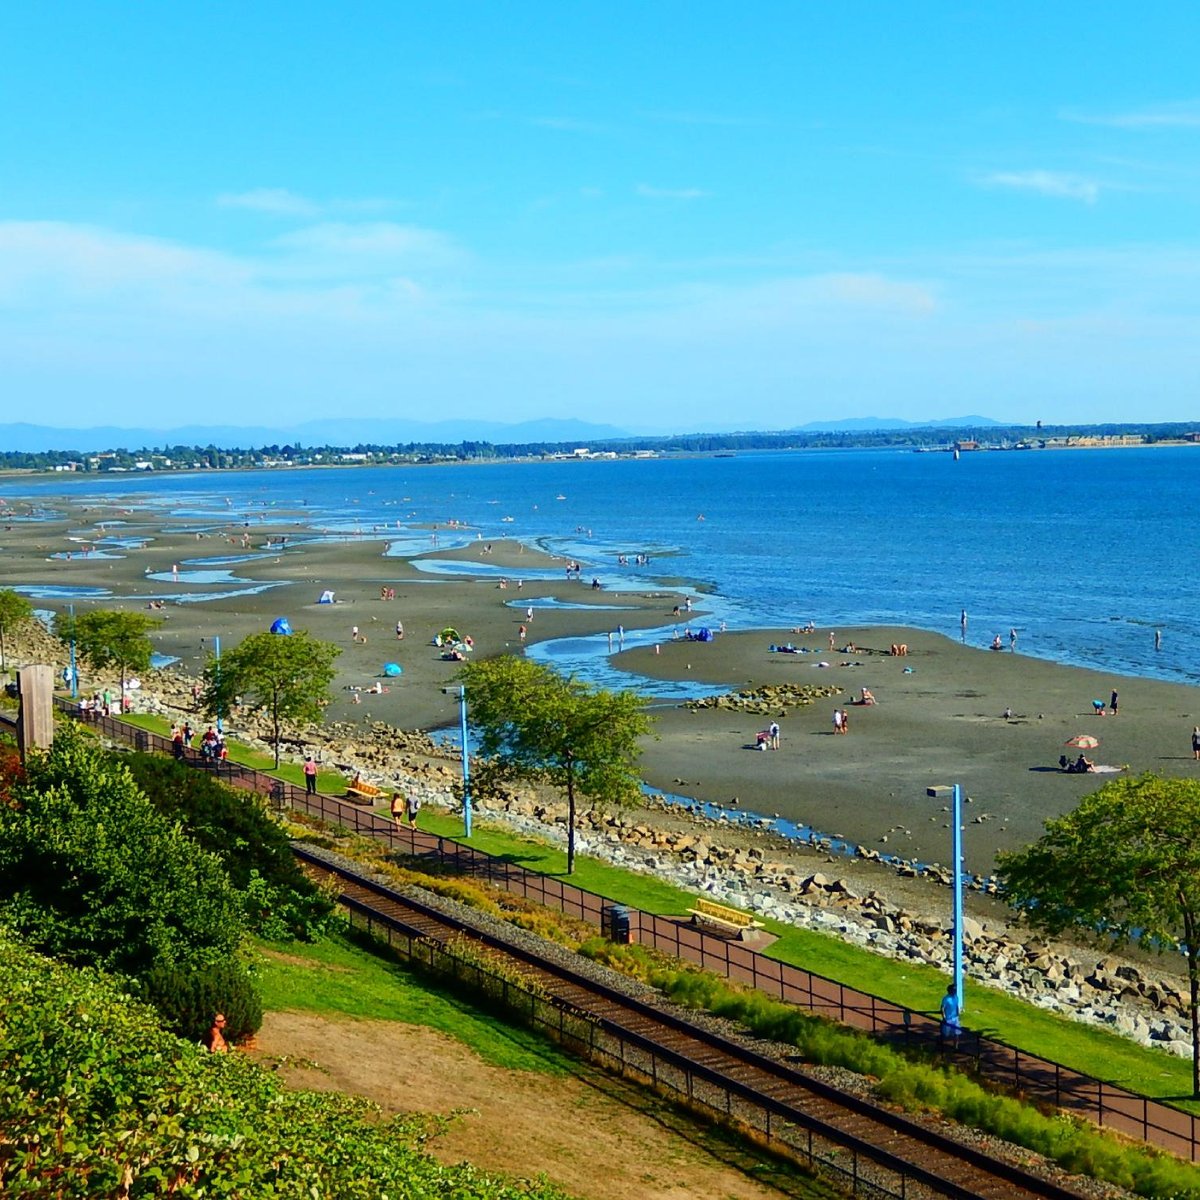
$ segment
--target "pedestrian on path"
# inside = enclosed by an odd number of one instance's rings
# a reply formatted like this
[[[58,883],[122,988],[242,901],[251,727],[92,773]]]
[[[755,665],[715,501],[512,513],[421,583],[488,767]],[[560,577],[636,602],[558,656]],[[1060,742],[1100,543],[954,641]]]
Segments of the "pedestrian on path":
[[[315,795],[317,791],[317,777],[318,769],[312,754],[307,756],[303,765],[303,771],[305,779],[306,794],[311,795]]]

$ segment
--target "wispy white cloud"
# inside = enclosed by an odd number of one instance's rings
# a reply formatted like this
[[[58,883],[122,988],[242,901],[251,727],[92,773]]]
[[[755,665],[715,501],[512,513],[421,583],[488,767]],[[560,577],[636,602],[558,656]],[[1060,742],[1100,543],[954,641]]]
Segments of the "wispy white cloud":
[[[1132,130],[1162,128],[1200,128],[1200,101],[1192,100],[1109,114],[1092,114],[1071,110],[1064,110],[1060,115],[1061,119],[1077,123]]]
[[[217,206],[224,208],[243,209],[278,216],[317,216],[322,210],[322,206],[313,200],[283,188],[259,188],[239,193],[222,193],[217,198]]]
[[[645,198],[659,200],[690,201],[707,197],[711,194],[703,189],[695,188],[664,188],[641,183],[636,186],[635,191],[638,196]]]
[[[381,213],[398,207],[395,201],[378,197],[347,198],[339,197],[320,201],[282,188],[260,188],[238,193],[222,193],[215,199],[218,207],[253,211],[272,216],[312,218],[329,215],[355,216]]]
[[[1040,170],[1029,170],[1014,172],[993,172],[980,178],[982,186],[1030,191],[1054,198],[1070,199],[1092,204],[1098,200],[1104,185],[1095,180],[1069,173]]]
[[[686,111],[659,111],[646,112],[646,119],[665,124],[727,128],[741,127],[761,123],[750,119],[713,113]]]
[[[594,134],[604,132],[606,128],[603,124],[567,117],[542,116],[532,118],[529,123],[535,127],[557,131]]]

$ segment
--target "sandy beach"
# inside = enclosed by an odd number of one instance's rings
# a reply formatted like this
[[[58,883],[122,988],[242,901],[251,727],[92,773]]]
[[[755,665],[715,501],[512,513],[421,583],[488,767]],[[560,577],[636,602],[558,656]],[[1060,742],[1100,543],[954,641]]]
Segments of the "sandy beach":
[[[793,683],[842,690],[811,705],[780,708],[781,749],[760,753],[753,744],[772,716],[656,703],[658,739],[648,742],[642,767],[649,784],[693,799],[783,817],[881,853],[923,861],[946,860],[949,835],[948,797],[927,795],[928,788],[960,782],[964,788],[967,866],[978,873],[989,871],[996,850],[1023,844],[1111,775],[1067,775],[1057,768],[1068,738],[1085,732],[1101,742],[1088,756],[1101,765],[1190,777],[1200,772],[1190,752],[1190,731],[1200,720],[1200,696],[1193,687],[1060,666],[1009,651],[991,652],[910,628],[843,628],[811,635],[786,630],[729,631],[704,644],[670,637],[680,597],[664,586],[621,592],[591,589],[588,563],[580,580],[566,578],[564,562],[513,541],[475,542],[460,550],[430,548],[422,557],[463,564],[463,574],[424,573],[409,560],[382,556],[390,537],[379,531],[342,541],[305,541],[304,513],[279,513],[197,536],[194,522],[128,511],[117,505],[61,506],[62,520],[6,523],[0,541],[0,586],[101,587],[111,596],[75,599],[76,612],[92,606],[146,609],[152,596],[165,599],[155,646],[193,674],[203,666],[218,635],[225,649],[280,617],[342,648],[331,719],[381,720],[405,729],[447,726],[457,718],[456,698],[443,692],[458,670],[431,641],[446,624],[473,638],[477,657],[521,650],[520,627],[526,625],[526,643],[626,629],[665,629],[659,645],[621,651],[613,661],[635,681],[660,680],[664,698],[678,679],[736,688]],[[111,558],[82,552],[102,532],[149,540],[141,548],[110,548]],[[372,686],[390,661],[404,668],[385,693],[359,696],[349,688]],[[1091,701],[1119,691],[1119,716],[1097,717]],[[850,712],[848,734],[833,734],[833,707]],[[277,587],[196,602],[191,597],[232,593],[262,583]],[[37,608],[62,610],[65,598],[31,600]],[[201,583],[190,573],[207,569],[232,573]],[[244,554],[261,555],[243,563],[197,562]],[[789,642],[807,653],[772,653],[768,647]],[[704,625],[703,600],[690,615],[693,629]],[[853,704],[865,687],[877,698],[874,705]],[[335,591],[334,604],[316,603],[326,588]],[[908,645],[905,658],[889,654],[893,643]],[[537,607],[551,598],[580,607]]]

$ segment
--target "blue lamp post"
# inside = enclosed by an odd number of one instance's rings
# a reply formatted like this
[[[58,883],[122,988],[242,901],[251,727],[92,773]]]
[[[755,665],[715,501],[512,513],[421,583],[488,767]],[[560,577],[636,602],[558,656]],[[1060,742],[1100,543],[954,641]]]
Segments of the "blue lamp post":
[[[220,659],[221,655],[220,640],[220,636],[214,636],[215,664],[215,681],[217,685],[217,691],[219,696],[220,674]],[[216,713],[216,728],[218,733],[223,733],[222,719],[219,706]]]
[[[462,762],[464,830],[464,836],[470,839],[472,831],[472,815],[469,768],[469,739],[467,715],[467,694],[465,686],[460,685],[456,688],[448,687],[442,689],[445,694],[452,695],[457,691],[460,713],[460,727]]]
[[[77,698],[78,692],[78,684],[76,660],[76,646],[74,628],[74,604],[69,604],[69,610],[71,629],[71,635],[69,647],[70,651],[70,661],[69,665],[70,677],[70,695],[73,700]]]
[[[963,862],[962,839],[962,796],[960,784],[953,785],[952,804],[952,886],[953,890],[952,913],[953,978],[960,1011],[964,1008],[963,980]]]

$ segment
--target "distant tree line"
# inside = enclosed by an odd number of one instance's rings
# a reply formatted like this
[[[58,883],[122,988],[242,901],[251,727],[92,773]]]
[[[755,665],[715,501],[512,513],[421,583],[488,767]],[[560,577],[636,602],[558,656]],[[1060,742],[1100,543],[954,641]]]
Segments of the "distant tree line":
[[[86,452],[77,450],[0,452],[0,469],[43,471],[66,470],[88,473],[252,468],[256,467],[354,463],[409,464],[546,458],[572,454],[579,442],[544,442],[498,443],[466,440],[456,444],[430,443],[327,445],[311,447],[271,444],[257,447],[171,446]],[[818,449],[931,449],[948,447],[957,441],[974,441],[986,446],[1008,446],[1074,438],[1138,437],[1148,444],[1179,439],[1200,429],[1200,422],[1028,426],[929,427],[869,430],[739,432],[720,434],[693,433],[669,436],[590,440],[587,448],[593,453],[631,454],[640,451],[681,454]]]

